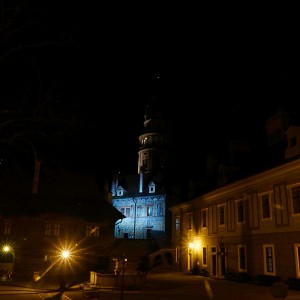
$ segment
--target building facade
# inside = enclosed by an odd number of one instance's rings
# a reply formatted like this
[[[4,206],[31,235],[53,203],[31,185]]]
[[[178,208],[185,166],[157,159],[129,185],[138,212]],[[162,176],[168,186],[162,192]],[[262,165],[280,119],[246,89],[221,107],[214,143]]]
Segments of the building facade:
[[[196,197],[190,201],[171,207],[172,217],[172,242],[176,250],[176,262],[178,270],[189,271],[197,269],[212,277],[222,277],[232,272],[249,274],[253,276],[258,274],[276,276],[283,278],[300,278],[300,177],[299,140],[299,131],[291,126],[286,132],[287,146],[285,152],[286,162],[269,169],[228,184]]]
[[[37,194],[31,196],[30,191],[31,184],[28,187],[30,199],[1,198],[0,217],[0,280],[8,280],[10,276],[32,278],[36,273],[36,278],[46,278],[54,275],[59,280],[63,274],[72,278],[89,275],[90,270],[109,268],[109,255],[114,246],[114,226],[116,221],[123,217],[121,213],[115,209],[99,191],[96,182],[92,177],[85,174],[69,172],[64,170],[44,170],[39,182],[39,188]],[[70,255],[68,259],[62,258],[63,251],[68,251]],[[27,194],[24,189],[23,195]]]
[[[152,102],[147,107],[144,117],[144,130],[138,138],[139,142],[137,167],[138,171],[135,175],[117,174],[112,181],[112,205],[126,217],[116,223],[115,230],[115,238],[146,239],[165,239],[167,206],[166,201],[167,197],[164,185],[164,170],[168,164],[169,154],[171,143],[170,125],[168,121],[164,119],[160,111],[157,101],[158,99],[152,98]]]

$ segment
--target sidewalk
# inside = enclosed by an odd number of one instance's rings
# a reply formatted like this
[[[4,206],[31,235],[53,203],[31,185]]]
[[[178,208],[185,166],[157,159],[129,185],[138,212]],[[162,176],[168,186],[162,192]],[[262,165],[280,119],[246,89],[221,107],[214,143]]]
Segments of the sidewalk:
[[[8,280],[4,281],[0,281],[0,285],[7,286],[14,286],[26,288],[29,288],[45,290],[54,290],[52,291],[64,289],[68,290],[73,289],[71,290],[81,289],[82,287],[86,282],[68,282],[62,283],[58,278],[52,277],[47,277],[40,279],[42,280],[35,281],[31,278],[13,278],[13,277]]]
[[[157,293],[162,294],[175,294],[179,291],[185,291],[187,295],[195,291],[195,294],[202,295],[208,294],[210,289],[214,296],[212,299],[233,300],[272,300],[276,299],[295,300],[300,300],[300,291],[288,289],[287,294],[285,298],[275,298],[272,294],[272,287],[253,284],[236,282],[223,279],[217,279],[195,275],[189,275],[178,272],[172,273],[151,273],[147,275],[147,279],[145,285],[136,288],[131,290],[123,290],[127,294],[144,292],[153,294],[155,296]],[[26,288],[31,288],[52,291],[60,291],[60,281],[56,278],[44,278],[43,280],[35,282],[31,279],[16,279],[12,278],[8,281],[1,281],[0,285],[6,285],[20,286]],[[81,290],[86,283],[89,287],[89,280],[75,283],[66,282],[66,290]],[[106,291],[105,286],[100,289]]]

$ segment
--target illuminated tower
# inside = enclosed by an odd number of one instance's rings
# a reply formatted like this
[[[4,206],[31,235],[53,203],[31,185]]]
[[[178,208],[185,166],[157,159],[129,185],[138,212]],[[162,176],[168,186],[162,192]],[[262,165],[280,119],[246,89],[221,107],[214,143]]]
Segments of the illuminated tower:
[[[152,97],[150,104],[146,108],[143,133],[139,136],[138,165],[137,173],[131,175],[117,174],[112,183],[112,205],[123,214],[126,218],[118,220],[115,227],[115,237],[129,239],[154,239],[157,245],[166,240],[166,219],[168,212],[166,205],[166,194],[164,172],[168,165],[169,152],[171,145],[170,123],[162,118],[162,107],[157,98]]]
[[[144,116],[144,132],[139,137],[138,165],[138,173],[141,173],[141,171],[146,174],[152,172],[161,171],[165,169],[168,165],[170,156],[171,141],[170,126],[170,122],[164,119],[162,115],[160,104],[156,97],[152,97],[150,104],[147,107],[146,112]]]

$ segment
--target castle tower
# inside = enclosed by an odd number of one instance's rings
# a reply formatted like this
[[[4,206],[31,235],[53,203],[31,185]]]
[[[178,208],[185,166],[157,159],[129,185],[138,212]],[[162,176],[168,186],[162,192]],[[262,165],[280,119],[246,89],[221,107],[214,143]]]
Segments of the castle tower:
[[[118,174],[112,182],[112,205],[124,215],[124,219],[117,221],[115,228],[115,237],[123,239],[154,239],[157,246],[166,240],[166,216],[168,212],[166,206],[166,195],[164,175],[162,171],[168,166],[169,158],[169,151],[171,147],[171,142],[170,123],[163,119],[163,108],[156,97],[152,97],[144,115],[144,128],[143,132],[138,138],[139,142],[138,159],[138,169],[136,174]]]
[[[168,166],[169,161],[171,144],[171,129],[170,122],[163,118],[162,109],[161,105],[158,98],[152,96],[150,104],[147,105],[146,111],[144,117],[144,131],[139,137],[138,165],[138,172],[149,173],[156,171],[161,171]]]

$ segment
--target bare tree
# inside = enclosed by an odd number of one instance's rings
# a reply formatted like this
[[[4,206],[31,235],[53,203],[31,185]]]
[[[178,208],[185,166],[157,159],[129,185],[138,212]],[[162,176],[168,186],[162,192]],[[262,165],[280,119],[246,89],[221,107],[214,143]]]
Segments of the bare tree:
[[[41,163],[47,165],[62,163],[67,156],[70,146],[82,128],[90,128],[87,120],[81,117],[78,99],[73,99],[68,90],[68,84],[65,80],[65,72],[68,67],[65,61],[66,50],[81,43],[75,37],[76,28],[72,22],[64,26],[56,25],[57,20],[50,14],[56,9],[57,1],[36,1],[0,0],[0,72],[2,84],[0,95],[0,185],[7,186],[8,182],[7,172],[16,174],[24,171],[31,173],[33,182],[32,192],[36,194]]]

